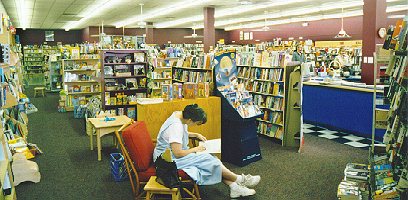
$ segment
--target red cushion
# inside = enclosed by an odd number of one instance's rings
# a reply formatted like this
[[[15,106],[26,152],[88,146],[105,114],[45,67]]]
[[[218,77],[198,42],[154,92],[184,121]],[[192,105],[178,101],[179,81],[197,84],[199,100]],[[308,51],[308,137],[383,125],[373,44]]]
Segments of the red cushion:
[[[130,157],[135,164],[137,171],[145,171],[152,166],[153,162],[153,157],[154,146],[150,135],[147,129],[145,122],[141,121],[137,121],[129,126],[124,130],[122,132],[122,137],[124,141],[127,150],[128,150]]]
[[[142,172],[138,172],[139,181],[142,182],[146,182],[151,178],[149,177],[154,176],[156,175],[155,168],[153,165],[146,170]],[[178,170],[179,178],[180,176],[182,180],[191,180],[191,178],[182,170]]]

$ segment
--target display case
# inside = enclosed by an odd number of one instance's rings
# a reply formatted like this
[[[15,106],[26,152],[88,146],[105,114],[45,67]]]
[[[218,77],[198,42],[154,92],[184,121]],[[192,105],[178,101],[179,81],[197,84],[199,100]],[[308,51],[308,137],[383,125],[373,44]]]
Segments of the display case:
[[[148,94],[147,76],[148,68],[146,53],[144,50],[104,50],[100,52],[102,60],[102,70],[101,75],[102,79],[102,102],[104,110],[117,115],[128,115],[131,119],[136,119],[136,98],[146,98]]]
[[[100,96],[101,92],[100,79],[100,60],[95,58],[88,59],[62,59],[62,72],[63,86],[64,92],[62,95],[65,100],[65,111],[73,111],[74,107],[81,105],[85,105],[92,96]]]

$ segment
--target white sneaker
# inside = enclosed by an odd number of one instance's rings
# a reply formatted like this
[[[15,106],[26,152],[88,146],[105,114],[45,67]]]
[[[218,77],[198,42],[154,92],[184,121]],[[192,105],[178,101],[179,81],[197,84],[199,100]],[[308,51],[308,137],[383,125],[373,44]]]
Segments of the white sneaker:
[[[256,186],[260,181],[261,179],[262,178],[258,175],[253,176],[249,174],[247,175],[242,174],[242,179],[243,179],[241,183],[238,184],[240,184],[247,187],[252,187]]]
[[[239,185],[237,184],[230,188],[230,196],[231,198],[235,198],[249,196],[254,195],[256,193],[254,189],[250,189],[242,185]]]

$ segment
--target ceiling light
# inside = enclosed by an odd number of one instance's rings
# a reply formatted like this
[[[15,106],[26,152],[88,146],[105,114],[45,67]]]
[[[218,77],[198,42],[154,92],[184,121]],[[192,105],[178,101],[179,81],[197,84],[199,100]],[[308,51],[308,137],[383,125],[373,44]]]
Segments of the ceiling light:
[[[15,2],[17,10],[19,22],[19,26],[25,30],[27,27],[27,19],[28,13],[26,13],[27,11],[25,4],[25,0],[15,0]]]
[[[181,10],[192,7],[195,7],[201,4],[204,4],[212,0],[196,0],[194,1],[190,0],[186,0],[175,4],[172,4],[169,6],[162,7],[151,11],[142,16],[135,16],[119,22],[114,23],[117,28],[120,27],[126,26],[130,24],[134,23],[138,21],[144,21],[148,19],[156,18],[156,17],[165,15],[171,13],[175,13]],[[202,17],[201,20],[203,19]]]
[[[404,18],[406,16],[404,15],[389,15],[388,18],[396,19],[400,18]]]
[[[299,39],[300,40],[302,40],[304,38],[300,36]]]
[[[323,11],[333,10],[341,8],[351,8],[359,6],[361,6],[365,3],[361,2],[349,2],[347,3],[341,3],[333,5],[332,4],[328,5],[324,5],[316,7],[310,8],[300,8],[283,11],[268,14],[267,16],[258,15],[250,17],[244,18],[238,18],[230,20],[218,21],[215,22],[215,26],[217,27],[234,24],[237,23],[255,21],[263,20],[266,16],[269,19],[279,18],[304,15],[315,13],[319,13]],[[293,17],[290,20],[297,21],[299,20],[294,20]]]
[[[307,22],[303,22],[302,25],[304,27],[306,27],[310,24]]]
[[[124,0],[102,0],[104,1],[99,1],[99,3],[93,6],[89,7],[78,16],[83,17],[81,20],[77,21],[71,22],[65,25],[64,29],[68,29],[79,28],[82,23],[89,19],[99,15],[109,9],[115,8],[118,4],[125,2]]]
[[[341,19],[341,30],[339,32],[334,38],[351,38],[351,36],[346,33],[346,30],[345,32],[343,27],[344,21],[344,17],[342,16]],[[342,15],[343,15],[343,10],[344,10],[342,7]]]
[[[243,5],[250,5],[253,3],[250,1],[241,1],[240,4]]]
[[[235,15],[247,12],[274,7],[286,5],[293,4],[301,2],[307,2],[307,0],[278,0],[280,1],[275,1],[272,3],[267,3],[259,4],[248,6],[245,5],[232,8],[224,9],[216,9],[215,12],[214,17],[216,18],[220,18],[228,16]],[[187,23],[191,23],[195,22],[202,21],[204,16],[202,15],[197,15],[190,17],[186,18],[182,18],[178,20],[168,22],[158,23],[157,22],[156,27],[161,28],[175,27],[175,26]],[[215,26],[221,26],[216,24],[218,23],[216,22],[215,22]],[[252,21],[250,20],[245,20],[248,21]],[[228,23],[231,24],[233,23]]]
[[[289,37],[288,40],[293,40],[295,38],[293,37]]]

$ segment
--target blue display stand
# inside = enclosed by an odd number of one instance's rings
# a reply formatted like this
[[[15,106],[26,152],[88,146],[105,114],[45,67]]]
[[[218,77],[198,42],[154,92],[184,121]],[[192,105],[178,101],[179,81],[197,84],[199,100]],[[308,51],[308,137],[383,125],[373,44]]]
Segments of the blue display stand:
[[[222,119],[221,127],[222,131],[221,138],[221,143],[222,161],[228,162],[240,166],[244,166],[261,159],[261,155],[257,133],[257,129],[255,121],[256,117],[248,118],[243,118],[238,112],[221,93],[217,89],[215,89],[214,93],[221,98],[221,121]],[[231,81],[236,80],[237,72],[235,52],[223,52],[215,55],[214,62],[216,63],[214,67],[214,80],[216,80],[216,88],[218,87],[231,85]]]
[[[347,89],[335,88],[324,86],[303,84],[303,103],[302,107],[303,111],[303,120],[307,123],[324,126],[324,127],[353,134],[367,138],[371,138],[372,136],[373,92],[367,92]],[[376,129],[375,135],[375,139],[381,141],[386,130]]]
[[[258,136],[256,131],[257,129],[255,121],[255,117],[251,118],[242,118],[238,113],[220,93],[216,96],[221,96],[221,106],[222,122],[221,127],[222,131],[221,138],[222,143],[221,147],[222,157],[222,161],[228,162],[234,164],[238,166],[244,166],[256,161],[260,160],[262,158],[260,149]]]

